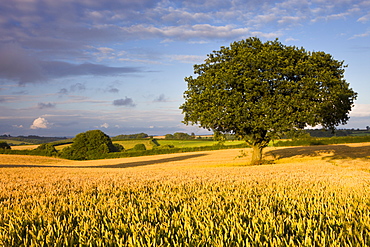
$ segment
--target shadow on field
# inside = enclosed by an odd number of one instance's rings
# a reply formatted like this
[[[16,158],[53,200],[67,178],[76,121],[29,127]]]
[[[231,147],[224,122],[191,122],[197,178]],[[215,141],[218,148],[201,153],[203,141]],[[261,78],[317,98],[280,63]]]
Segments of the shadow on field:
[[[153,159],[145,161],[141,161],[124,163],[112,165],[91,166],[87,167],[90,168],[122,168],[133,167],[151,165],[163,163],[167,163],[176,161],[180,161],[193,158],[201,157],[206,155],[208,154],[189,154],[191,155],[186,155],[182,156],[167,158],[157,159]]]
[[[124,168],[141,166],[152,165],[156,164],[172,162],[185,160],[188,159],[200,157],[207,155],[208,154],[188,154],[190,155],[186,155],[175,157],[167,158],[155,159],[153,155],[153,159],[148,160],[144,161],[140,161],[123,163],[111,165],[86,166],[62,166],[54,165],[56,166],[50,165],[18,165],[4,164],[0,164],[0,168],[25,167],[49,168],[51,167],[56,168]]]
[[[273,150],[266,152],[265,155],[274,157],[274,159],[292,158],[296,156],[303,157],[311,157],[324,156],[323,159],[355,159],[359,158],[366,159],[370,159],[370,145],[366,144],[358,147],[352,147],[345,145],[323,145],[313,146],[295,147]]]

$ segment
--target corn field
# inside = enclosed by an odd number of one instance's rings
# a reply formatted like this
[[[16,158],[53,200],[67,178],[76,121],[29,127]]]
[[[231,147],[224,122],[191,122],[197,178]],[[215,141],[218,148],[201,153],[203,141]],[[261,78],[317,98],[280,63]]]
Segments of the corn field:
[[[361,162],[361,170],[316,158],[305,159],[287,163],[261,166],[219,165],[199,163],[211,158],[211,156],[151,165],[123,168],[24,167],[0,168],[0,246],[7,246],[370,246],[370,173],[363,168],[367,161]]]

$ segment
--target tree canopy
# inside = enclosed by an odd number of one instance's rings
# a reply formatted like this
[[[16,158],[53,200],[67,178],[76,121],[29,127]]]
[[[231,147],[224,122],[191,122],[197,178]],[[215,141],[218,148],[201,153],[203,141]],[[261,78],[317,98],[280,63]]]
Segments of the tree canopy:
[[[2,141],[0,141],[0,149],[11,149],[10,145],[6,142]]]
[[[277,40],[263,43],[257,38],[250,38],[230,44],[230,47],[221,47],[219,51],[213,51],[208,57],[203,64],[194,65],[194,73],[196,77],[191,76],[185,78],[189,88],[184,92],[185,103],[179,107],[183,110],[185,124],[196,124],[217,134],[231,133],[248,142],[254,149],[252,163],[260,162],[262,158],[262,150],[272,140],[280,138],[289,132],[311,126],[321,125],[325,128],[333,130],[340,124],[345,124],[349,118],[349,114],[357,95],[349,86],[344,77],[344,61],[336,61],[331,55],[321,51],[317,52],[309,52],[302,48],[284,45]]]
[[[74,138],[73,143],[70,147],[65,148],[62,150],[61,157],[70,159],[79,160],[84,160],[93,159],[110,152],[117,152],[123,149],[118,146],[113,144],[109,136],[103,132],[99,130],[89,130],[91,131],[84,132],[79,134]]]
[[[194,139],[195,138],[195,134],[190,135],[186,133],[178,132],[177,132],[172,135],[173,134],[167,134],[165,135],[165,139],[169,139],[182,140]]]

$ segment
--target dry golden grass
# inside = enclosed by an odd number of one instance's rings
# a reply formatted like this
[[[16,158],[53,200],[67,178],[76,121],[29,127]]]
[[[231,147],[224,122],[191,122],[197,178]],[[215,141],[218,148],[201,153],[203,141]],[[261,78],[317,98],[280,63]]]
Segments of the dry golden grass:
[[[20,145],[18,146],[12,146],[11,149],[14,150],[30,150],[35,149],[40,145]]]
[[[188,246],[215,246],[370,246],[369,186],[370,182],[370,143],[355,144],[306,147],[290,147],[266,148],[265,155],[268,165],[248,166],[252,150],[245,149],[246,157],[238,158],[242,149],[200,152],[89,161],[73,161],[47,157],[8,155],[0,155],[0,246],[39,246],[43,245],[66,246],[169,246],[177,245]]]

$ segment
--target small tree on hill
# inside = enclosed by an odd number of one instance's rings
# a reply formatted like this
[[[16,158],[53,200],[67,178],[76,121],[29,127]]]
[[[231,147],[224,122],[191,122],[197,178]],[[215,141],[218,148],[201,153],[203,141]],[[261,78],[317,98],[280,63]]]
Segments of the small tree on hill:
[[[352,107],[357,94],[350,88],[344,77],[344,68],[343,61],[334,60],[331,55],[323,52],[308,52],[304,49],[291,46],[285,46],[277,40],[264,43],[257,38],[251,38],[232,43],[230,47],[221,47],[220,51],[214,51],[209,55],[204,64],[194,65],[195,78],[191,76],[184,79],[188,84],[188,89],[184,92],[185,103],[179,108],[183,110],[185,124],[196,124],[217,134],[224,134],[231,133],[246,141],[253,148],[252,163],[261,163],[263,149],[272,140],[280,138],[291,131],[320,124],[326,128],[333,130],[340,124],[345,124],[349,118],[348,114]]]

